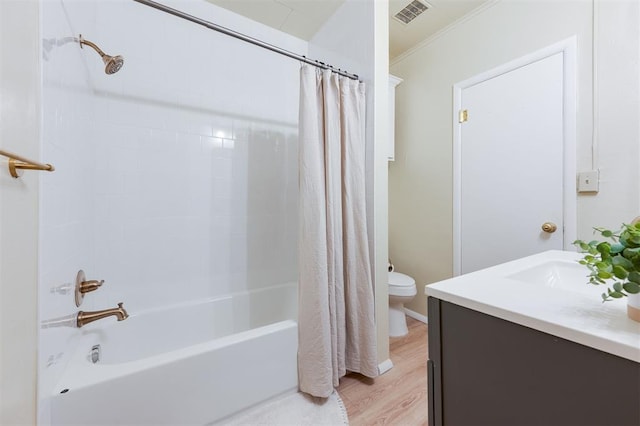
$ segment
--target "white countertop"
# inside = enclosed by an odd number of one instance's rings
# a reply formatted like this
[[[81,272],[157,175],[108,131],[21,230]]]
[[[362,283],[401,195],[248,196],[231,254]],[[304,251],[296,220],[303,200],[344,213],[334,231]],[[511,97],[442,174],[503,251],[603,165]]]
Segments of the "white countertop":
[[[509,276],[542,264],[555,261],[567,264],[573,271],[577,260],[583,256],[578,253],[552,250],[425,286],[425,294],[496,317],[610,353],[640,363],[640,323],[627,318],[625,298],[602,303],[600,294],[607,291],[604,285],[596,286],[587,284],[589,271],[582,265],[576,266],[584,269],[584,280],[582,286],[571,289],[553,287],[548,283],[532,284]]]

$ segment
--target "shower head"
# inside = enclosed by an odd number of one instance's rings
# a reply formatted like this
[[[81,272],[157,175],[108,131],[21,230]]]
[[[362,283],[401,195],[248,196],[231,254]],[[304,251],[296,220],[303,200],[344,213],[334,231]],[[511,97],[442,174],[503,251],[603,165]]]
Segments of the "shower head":
[[[105,70],[106,74],[113,74],[119,71],[122,67],[124,63],[124,59],[121,55],[113,56],[105,55],[101,58],[105,64]]]
[[[109,75],[118,72],[122,67],[124,63],[124,58],[120,55],[115,56],[111,56],[106,54],[98,47],[93,43],[87,40],[83,39],[82,35],[80,35],[78,40],[82,49],[84,45],[89,46],[95,50],[101,57],[105,66],[105,73]]]

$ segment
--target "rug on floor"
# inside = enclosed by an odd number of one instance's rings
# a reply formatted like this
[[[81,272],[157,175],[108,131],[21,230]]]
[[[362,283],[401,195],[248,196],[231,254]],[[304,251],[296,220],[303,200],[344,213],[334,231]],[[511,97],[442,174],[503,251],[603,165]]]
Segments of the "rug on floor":
[[[279,398],[257,406],[225,421],[223,425],[235,426],[348,426],[348,419],[345,407],[337,392],[335,392],[327,398],[315,398],[302,393],[289,394]]]

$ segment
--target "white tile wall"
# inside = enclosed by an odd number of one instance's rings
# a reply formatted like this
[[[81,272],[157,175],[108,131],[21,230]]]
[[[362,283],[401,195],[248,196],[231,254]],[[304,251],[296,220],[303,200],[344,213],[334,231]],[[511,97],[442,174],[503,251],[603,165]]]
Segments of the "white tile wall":
[[[50,290],[73,282],[78,269],[84,269],[89,279],[105,279],[102,289],[87,295],[81,310],[105,309],[122,300],[130,314],[168,304],[223,295],[297,280],[297,136],[298,62],[262,50],[129,0],[43,2],[42,17],[44,52],[43,158],[56,166],[56,172],[41,180],[40,318],[43,322],[77,313],[72,292]],[[307,43],[200,1],[169,1],[168,5],[305,55]],[[40,334],[40,402],[54,389],[79,330],[67,327],[43,328]],[[120,72],[108,77],[96,52],[65,40],[80,33],[110,54],[123,54],[126,63]],[[46,423],[46,414],[41,410],[41,421]]]
[[[89,272],[95,268],[93,252],[95,244],[93,225],[94,203],[92,196],[92,169],[95,147],[92,141],[95,125],[92,121],[94,106],[86,68],[78,45],[69,37],[73,34],[69,27],[67,9],[56,2],[42,2],[43,73],[42,158],[56,166],[56,172],[40,177],[40,220],[39,317],[43,327],[63,318],[71,319],[72,315],[76,311],[71,288],[78,270],[82,268]],[[41,328],[39,335],[38,363],[39,418],[47,422],[48,405],[45,396],[51,392],[65,365],[66,355],[72,349],[77,330],[70,327],[71,320],[59,327]],[[87,17],[86,12],[78,10],[78,14]]]

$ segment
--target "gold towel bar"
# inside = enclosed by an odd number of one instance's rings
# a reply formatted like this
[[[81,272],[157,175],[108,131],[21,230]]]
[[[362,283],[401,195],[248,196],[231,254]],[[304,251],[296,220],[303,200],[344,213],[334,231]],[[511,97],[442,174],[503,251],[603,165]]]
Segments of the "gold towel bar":
[[[56,169],[50,164],[45,164],[30,160],[20,156],[4,150],[0,150],[0,155],[7,157],[9,160],[8,165],[11,176],[15,178],[21,177],[18,171],[22,169],[28,170],[40,170],[52,172]]]

